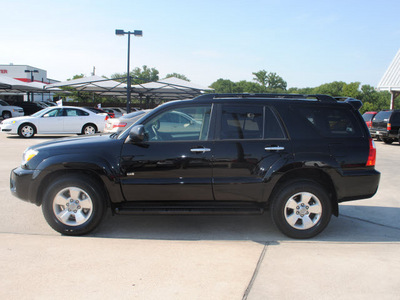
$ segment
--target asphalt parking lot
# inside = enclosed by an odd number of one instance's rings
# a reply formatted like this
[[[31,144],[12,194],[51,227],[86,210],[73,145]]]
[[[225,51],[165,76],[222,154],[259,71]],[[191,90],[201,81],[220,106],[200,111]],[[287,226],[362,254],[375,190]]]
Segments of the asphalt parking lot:
[[[400,299],[400,172],[400,146],[397,142],[389,146],[377,141],[377,169],[382,173],[379,191],[373,198],[340,204],[340,218],[333,217],[327,229],[314,239],[302,241],[293,240],[285,237],[273,226],[269,215],[253,216],[119,216],[113,217],[109,213],[99,228],[87,237],[71,237],[61,236],[47,225],[39,207],[22,201],[12,196],[9,190],[9,174],[11,169],[19,165],[24,149],[30,145],[58,137],[35,136],[31,140],[0,134],[0,241],[0,299],[247,299]]]

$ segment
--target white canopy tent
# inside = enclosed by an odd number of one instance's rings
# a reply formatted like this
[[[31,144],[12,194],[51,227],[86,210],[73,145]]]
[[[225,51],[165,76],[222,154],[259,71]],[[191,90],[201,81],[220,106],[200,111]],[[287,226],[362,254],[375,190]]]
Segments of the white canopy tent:
[[[390,109],[394,109],[394,99],[400,95],[400,48],[399,50],[391,63],[380,81],[377,87],[377,89],[382,91],[385,90],[390,92],[391,94],[391,100]]]
[[[85,77],[81,78],[47,85],[45,89],[49,90],[53,90],[60,87],[70,87],[75,89],[79,91],[91,92],[95,92],[95,93],[100,95],[117,96],[122,96],[126,93],[126,89],[127,85],[124,83],[93,75],[95,76]]]
[[[190,82],[174,77],[162,79],[156,82],[151,82],[142,84],[132,85],[132,91],[140,96],[145,96],[147,97],[165,100],[171,100],[193,98],[202,94],[206,91],[212,91],[212,89],[204,87],[194,83]]]
[[[148,102],[153,101],[167,101],[172,100],[193,98],[202,94],[206,91],[211,91],[211,89],[174,77],[170,77],[156,82],[150,82],[131,86],[131,93],[132,97],[139,98],[141,102],[143,98]],[[51,84],[45,87],[46,90],[52,90],[55,88],[66,87],[70,87],[80,91],[92,92],[100,95],[109,96],[125,97],[127,93],[127,85],[124,83],[109,79],[97,76],[92,76]]]
[[[17,93],[20,92],[39,92],[43,91],[43,87],[38,86],[33,83],[28,83],[17,80],[7,76],[1,75],[0,76],[0,90],[8,93],[13,92]]]

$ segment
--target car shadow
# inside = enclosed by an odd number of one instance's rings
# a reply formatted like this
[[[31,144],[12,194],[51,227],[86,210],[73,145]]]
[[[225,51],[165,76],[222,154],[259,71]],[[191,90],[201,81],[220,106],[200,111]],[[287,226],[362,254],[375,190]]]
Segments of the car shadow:
[[[23,138],[17,135],[13,135],[7,136],[7,139],[17,139],[26,140],[30,139],[31,140],[42,139],[46,140],[49,139],[53,139],[69,137],[77,136],[79,135],[73,134],[69,134],[65,135],[34,135],[33,137],[26,139],[28,138]]]
[[[108,213],[99,228],[88,236],[103,238],[145,239],[189,241],[198,240],[224,240],[253,241],[261,243],[275,244],[284,241],[297,241],[282,235],[273,224],[269,212],[262,215],[149,215],[113,216]],[[337,218],[333,216],[329,225],[320,235],[306,241],[320,242],[400,242],[400,225],[394,223],[400,214],[400,208],[387,207],[347,206],[341,206],[342,215]],[[390,220],[385,220],[385,215],[396,216]],[[375,219],[367,217],[375,214]],[[382,216],[381,221],[377,216]]]

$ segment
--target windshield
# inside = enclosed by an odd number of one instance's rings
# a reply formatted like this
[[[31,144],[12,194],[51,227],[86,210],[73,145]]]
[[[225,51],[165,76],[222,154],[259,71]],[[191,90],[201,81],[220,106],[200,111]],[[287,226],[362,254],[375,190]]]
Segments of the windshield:
[[[4,106],[8,106],[10,105],[6,102],[2,100],[0,100],[0,105]]]
[[[31,115],[33,117],[39,117],[43,114],[45,113],[51,109],[55,108],[53,107],[48,107],[46,108],[41,110]]]

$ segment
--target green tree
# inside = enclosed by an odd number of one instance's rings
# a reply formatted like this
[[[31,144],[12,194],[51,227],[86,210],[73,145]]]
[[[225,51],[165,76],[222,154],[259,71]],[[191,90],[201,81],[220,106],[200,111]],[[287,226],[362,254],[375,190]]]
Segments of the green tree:
[[[235,93],[236,88],[236,84],[230,80],[221,78],[219,79],[210,85],[211,88],[215,90],[215,93]]]
[[[150,68],[145,65],[143,65],[143,69],[139,68],[140,67],[135,68],[131,74],[134,78],[133,79],[134,84],[138,84],[143,83],[157,81],[159,80],[159,75],[158,77],[159,72],[158,70],[154,68]]]
[[[325,94],[333,96],[344,96],[343,93],[343,89],[346,83],[341,81],[334,81],[334,82],[323,84],[315,88],[314,89],[313,93],[318,94]]]
[[[275,73],[270,72],[268,75],[267,83],[268,81],[268,86],[267,88],[271,90],[275,89],[283,90],[285,91],[287,87],[287,82],[283,80],[283,78],[279,76]]]
[[[166,78],[174,77],[190,82],[190,81],[185,75],[177,73],[171,73],[169,74],[168,75],[167,73]]]
[[[243,80],[236,83],[235,84],[235,92],[240,93],[261,93],[265,92],[265,88],[259,84],[255,83],[256,82],[251,82]]]
[[[352,82],[348,84],[346,84],[343,86],[343,90],[342,92],[344,96],[347,96],[352,98],[359,99],[361,98],[362,94],[359,88],[361,83],[359,82]]]
[[[285,91],[287,87],[287,82],[283,80],[284,79],[275,73],[271,72],[269,73],[265,70],[259,70],[261,71],[251,73],[255,76],[253,79],[254,80],[264,87],[264,91],[273,92],[278,92]]]
[[[130,72],[130,76],[132,77],[132,84],[138,84],[155,81],[159,80],[159,75],[158,77],[159,72],[156,68],[151,68],[147,67],[149,66],[143,65],[142,69],[138,67],[134,69]],[[127,73],[126,72],[124,73],[115,73],[111,75],[111,79],[123,82],[126,82]]]
[[[288,93],[295,94],[300,94],[305,95],[314,94],[314,88],[309,87],[305,88],[301,88],[293,87],[287,90]]]
[[[267,79],[268,81],[268,74],[266,70],[259,70],[261,71],[251,73],[255,76],[253,79],[254,80],[260,84],[261,86],[266,87],[268,84]]]

